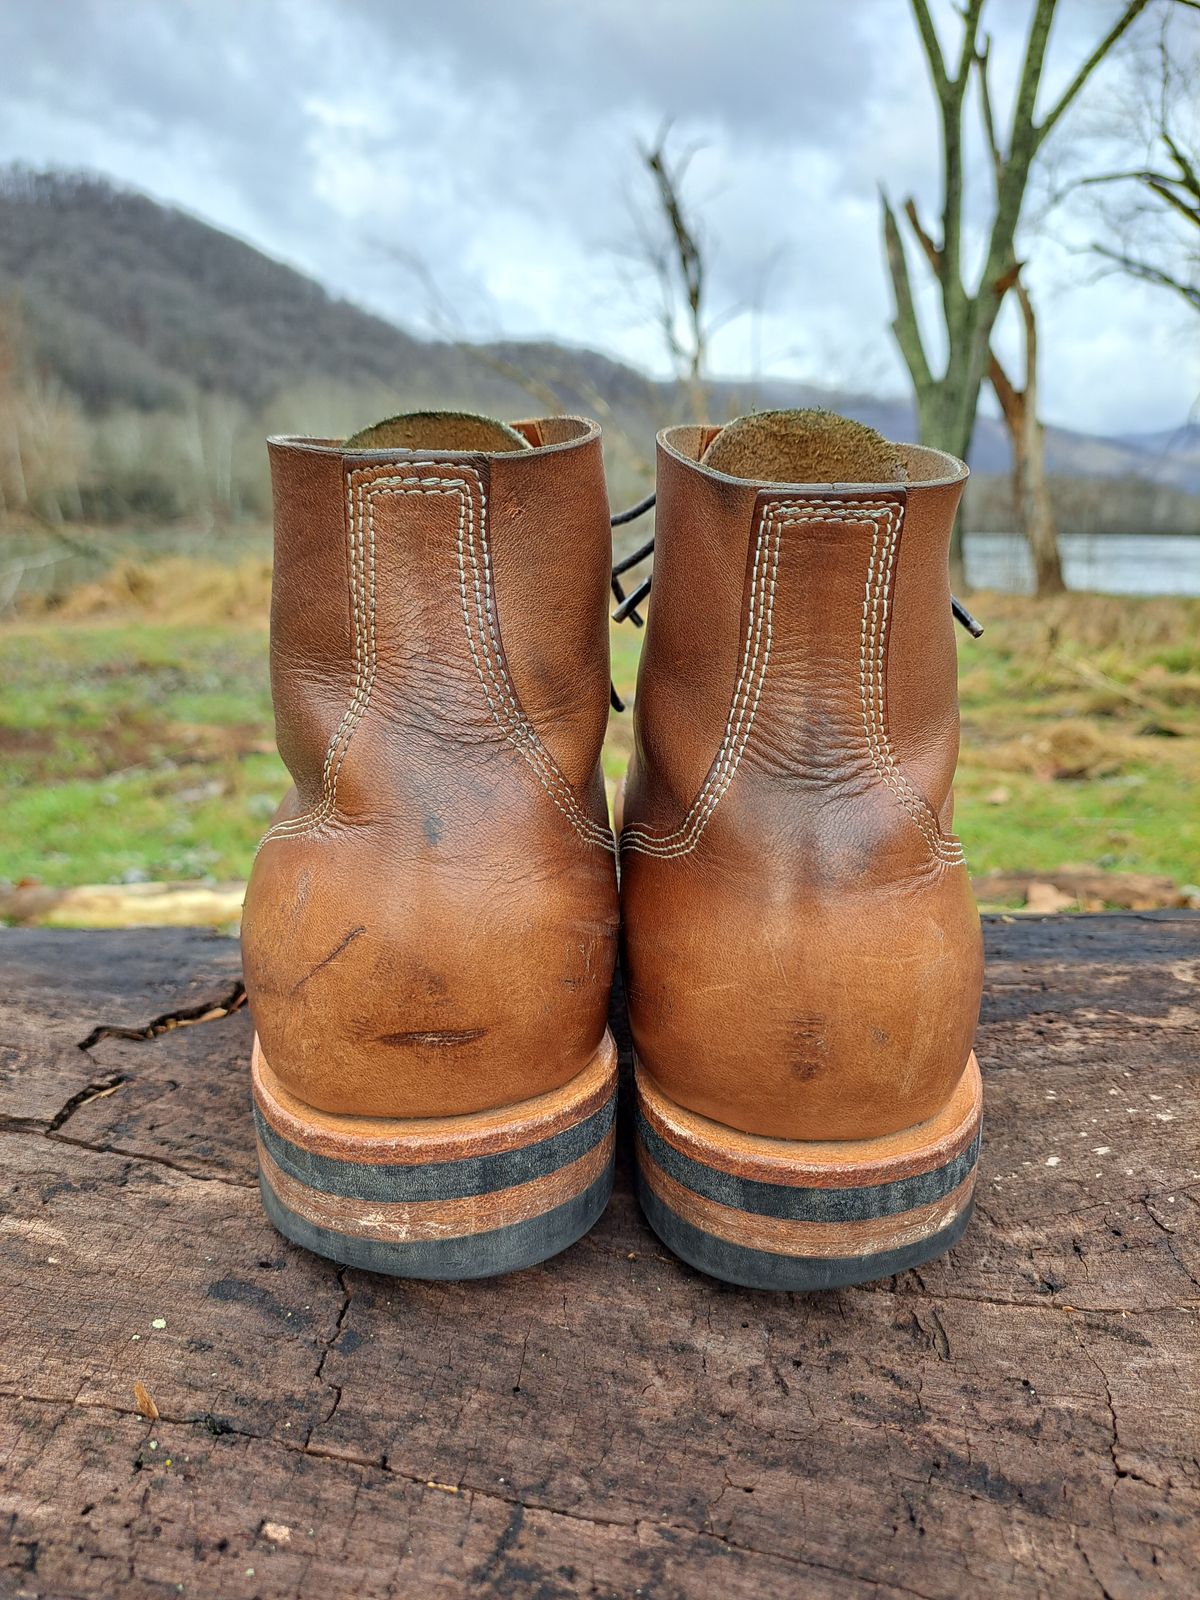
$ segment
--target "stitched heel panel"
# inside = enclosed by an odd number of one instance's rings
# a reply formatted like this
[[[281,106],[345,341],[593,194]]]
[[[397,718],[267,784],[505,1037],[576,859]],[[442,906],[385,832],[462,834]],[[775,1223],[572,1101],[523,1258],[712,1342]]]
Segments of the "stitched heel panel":
[[[886,1137],[862,1141],[786,1142],[743,1134],[681,1108],[663,1094],[639,1065],[637,1072],[637,1152],[639,1195],[646,1217],[663,1242],[689,1264],[719,1279],[752,1288],[818,1290],[881,1279],[936,1257],[960,1239],[970,1219],[981,1130],[983,1086],[973,1053],[949,1103],[928,1122]]]
[[[616,1046],[608,1033],[592,1062],[563,1088],[519,1104],[472,1116],[414,1119],[366,1118],[331,1115],[302,1105],[275,1079],[255,1039],[252,1078],[261,1192],[269,1220],[291,1241],[345,1265],[403,1277],[454,1280],[495,1275],[531,1266],[566,1248],[587,1232],[602,1212],[612,1188],[617,1068]]]

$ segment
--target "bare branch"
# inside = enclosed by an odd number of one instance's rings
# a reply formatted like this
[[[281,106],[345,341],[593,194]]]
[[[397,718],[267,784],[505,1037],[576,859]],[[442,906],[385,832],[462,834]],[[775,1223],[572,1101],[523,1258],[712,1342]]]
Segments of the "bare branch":
[[[1184,151],[1172,134],[1164,118],[1161,136],[1179,171],[1181,177],[1177,180],[1168,180],[1179,183],[1191,195],[1200,201],[1200,178],[1194,162]]]
[[[1200,312],[1200,284],[1177,278],[1165,269],[1122,252],[1098,244],[1092,246],[1093,253],[1110,262],[1131,277],[1154,286],[1168,289],[1180,295],[1193,310]]]
[[[1183,197],[1175,192],[1175,180],[1161,179],[1156,176],[1147,176],[1144,181],[1147,188],[1158,196],[1193,226],[1200,226],[1200,191],[1193,200],[1188,190]]]
[[[1034,125],[1034,113],[1056,0],[1038,0],[1030,29],[1013,109],[1003,174],[1000,181],[996,223],[1003,230],[1015,227],[1029,170],[1036,149],[1037,137]]]
[[[1064,198],[1075,189],[1125,182],[1138,182],[1148,186],[1154,183],[1171,184],[1178,181],[1168,174],[1160,173],[1148,168],[1132,168],[1093,174],[1072,180],[1070,184],[1057,191],[1053,197],[1056,201]]]
[[[1019,400],[1022,414],[1016,434],[1031,474],[1031,503],[1038,502],[1037,524],[1044,531],[1048,524],[1041,501],[1044,458],[1036,409],[1036,331],[1026,297],[1021,306],[1027,322],[1025,388],[1018,390],[991,352],[992,335],[1003,299],[1012,291],[1024,296],[1015,242],[1032,168],[1042,139],[1064,113],[1095,66],[1150,0],[1128,0],[1117,23],[1093,50],[1040,128],[1037,122],[1037,106],[1057,0],[1034,0],[1015,92],[1000,126],[992,93],[989,38],[980,34],[985,0],[958,0],[954,7],[962,28],[952,48],[942,49],[929,0],[909,0],[928,67],[940,122],[942,177],[939,217],[930,229],[910,199],[903,211],[912,237],[940,289],[939,344],[945,347],[945,365],[934,376],[915,307],[907,239],[885,193],[881,192],[882,229],[895,306],[892,330],[913,382],[922,440],[963,456],[969,447],[982,383],[991,375],[999,395]],[[983,124],[994,177],[995,200],[986,228],[986,248],[979,276],[968,284],[963,252],[968,174],[965,166],[963,112],[973,70],[978,74]]]
[[[1021,418],[1021,397],[993,351],[989,349],[988,379],[1000,405],[1010,432],[1019,426]]]
[[[924,349],[912,294],[905,252],[897,220],[885,193],[881,187],[880,196],[886,253],[895,301],[895,316],[892,326],[897,342],[918,391],[933,380]]]
[[[1098,172],[1076,180],[1067,190],[1128,187],[1133,190],[1117,199],[1114,208],[1101,208],[1100,216],[1107,230],[1118,234],[1118,243],[1092,246],[1096,256],[1144,283],[1172,290],[1194,309],[1200,308],[1200,282],[1195,271],[1200,255],[1200,158],[1189,146],[1194,139],[1194,83],[1173,58],[1170,29],[1173,10],[1164,13],[1157,43],[1158,76],[1156,85],[1144,85],[1145,68],[1137,64],[1140,113],[1134,109],[1122,131],[1129,142],[1142,143],[1148,152],[1145,165]],[[1183,223],[1184,232],[1169,228],[1170,223]]]
[[[698,379],[704,364],[706,339],[702,315],[704,292],[704,261],[696,233],[685,214],[681,194],[682,177],[693,152],[686,154],[672,167],[667,154],[665,130],[656,146],[642,151],[643,159],[655,182],[662,212],[671,231],[679,277],[688,311],[692,342],[687,358],[688,376],[693,380]],[[672,327],[669,337],[675,355],[683,355]]]
[[[928,8],[927,0],[912,0],[912,7],[931,75],[939,98],[943,97],[949,82],[948,75],[938,36]]]
[[[706,407],[703,380],[712,325],[707,312],[707,265],[701,231],[683,196],[683,179],[699,146],[693,145],[678,154],[670,148],[671,121],[665,120],[653,144],[638,146],[638,155],[653,185],[656,204],[654,224],[640,228],[640,254],[658,287],[657,319],[663,342],[677,373],[690,394],[691,407],[699,421]]]
[[[1036,143],[1043,142],[1080,92],[1088,79],[1102,60],[1147,5],[1150,0],[1130,0],[1123,12],[1085,60],[1063,93],[1035,130]]]
[[[1001,180],[1004,164],[1004,158],[997,135],[989,76],[991,41],[990,36],[985,36],[983,47],[976,52],[975,59],[978,75],[982,121],[989,150],[991,154],[997,189]]]
[[[914,198],[909,197],[904,204],[904,213],[916,238],[921,246],[934,272],[939,273],[941,265],[941,251],[920,221]]]
[[[984,0],[970,0],[961,13],[963,20],[963,34],[961,45],[958,72],[955,81],[959,88],[960,96],[965,89],[971,65],[977,50],[977,36]]]

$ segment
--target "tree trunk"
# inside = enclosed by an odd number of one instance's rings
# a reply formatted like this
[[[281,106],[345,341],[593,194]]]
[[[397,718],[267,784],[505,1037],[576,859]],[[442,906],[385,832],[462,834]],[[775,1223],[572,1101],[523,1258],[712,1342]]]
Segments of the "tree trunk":
[[[1029,547],[1035,574],[1035,592],[1039,597],[1061,593],[1065,590],[1045,463],[1045,433],[1038,414],[1038,351],[1036,319],[1032,303],[1023,283],[1018,279],[1014,287],[1021,309],[1025,334],[1025,388],[1018,391],[993,353],[989,355],[988,376],[1001,408],[1010,440],[1012,497],[1019,530]]]
[[[1024,494],[1020,508],[1022,531],[1029,545],[1035,567],[1035,592],[1039,596],[1061,593],[1065,589],[1045,465],[1045,434],[1039,415],[1038,385],[1039,369],[1037,326],[1033,305],[1023,281],[1019,279],[1014,286],[1022,316],[1025,334],[1025,379],[1023,432],[1025,444]]]
[[[1040,597],[1062,593],[1065,589],[1055,523],[1046,474],[1044,430],[1033,408],[1028,407],[1025,450],[1027,455],[1023,496],[1020,508],[1022,530],[1031,551],[1035,574],[1035,592]]]
[[[885,251],[896,308],[891,328],[916,392],[921,441],[965,458],[987,367],[991,336],[999,307],[1020,274],[1014,244],[1031,167],[1041,146],[1106,55],[1150,1],[1129,0],[1046,114],[1038,119],[1036,110],[1046,49],[1058,0],[1035,0],[1008,130],[1007,151],[999,144],[988,82],[988,42],[980,46],[979,31],[985,0],[965,0],[957,7],[963,26],[955,66],[944,53],[927,0],[910,0],[938,105],[943,163],[940,242],[919,221],[915,202],[910,197],[904,208],[913,234],[926,255],[938,283],[946,366],[940,378],[933,373],[913,295],[903,238],[885,191],[880,193]],[[989,224],[982,271],[973,292],[964,284],[962,252],[965,213],[963,110],[971,70],[977,70],[985,127],[994,167],[995,203]],[[952,536],[951,568],[955,583],[962,582],[962,539],[960,518]],[[1040,537],[1052,532],[1048,501],[1043,499]],[[1031,435],[1027,460],[1041,455],[1041,440]],[[1051,557],[1046,547],[1047,582],[1053,582]]]

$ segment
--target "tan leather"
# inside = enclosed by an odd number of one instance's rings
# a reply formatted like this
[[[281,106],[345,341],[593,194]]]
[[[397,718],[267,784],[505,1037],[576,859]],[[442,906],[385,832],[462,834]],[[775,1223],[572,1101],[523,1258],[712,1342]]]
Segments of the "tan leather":
[[[241,935],[249,1001],[265,1058],[288,1093],[320,1111],[406,1118],[476,1113],[544,1094],[565,1083],[589,1063],[603,1040],[617,929],[615,864],[599,756],[607,720],[609,524],[598,427],[577,418],[513,424],[530,447],[482,451],[351,450],[328,440],[272,439],[276,556],[272,609],[271,668],[278,746],[295,782],[255,858]]]
[[[635,752],[626,786],[621,841],[623,958],[635,1043],[642,1066],[676,1104],[744,1132],[791,1139],[861,1139],[896,1132],[930,1117],[948,1102],[969,1060],[983,977],[979,923],[959,842],[949,833],[958,736],[955,652],[947,573],[948,538],[967,470],[952,458],[918,447],[898,447],[907,482],[790,486],[732,477],[700,462],[717,430],[679,427],[659,435],[654,589],[634,708]]]

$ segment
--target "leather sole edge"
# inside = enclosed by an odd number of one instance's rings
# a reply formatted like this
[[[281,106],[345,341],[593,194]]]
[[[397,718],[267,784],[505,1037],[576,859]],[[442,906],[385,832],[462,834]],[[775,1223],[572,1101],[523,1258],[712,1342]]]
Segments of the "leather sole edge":
[[[289,1240],[346,1266],[402,1277],[449,1280],[491,1276],[537,1264],[573,1244],[600,1217],[612,1189],[615,1146],[616,1055],[608,1035],[590,1065],[554,1095],[554,1116],[547,1119],[540,1104],[527,1102],[502,1111],[453,1119],[373,1119],[367,1138],[357,1131],[355,1118],[332,1139],[329,1115],[315,1113],[310,1126],[293,1098],[283,1107],[274,1100],[258,1049],[254,1059],[254,1109],[262,1199],[270,1221]]]
[[[674,1253],[708,1275],[746,1287],[800,1291],[846,1286],[887,1277],[942,1254],[962,1236],[971,1216],[982,1121],[982,1095],[977,1063],[972,1054],[955,1095],[943,1113],[899,1136],[840,1144],[757,1139],[673,1106],[639,1065],[637,1072],[636,1149],[639,1199],[650,1226]]]

